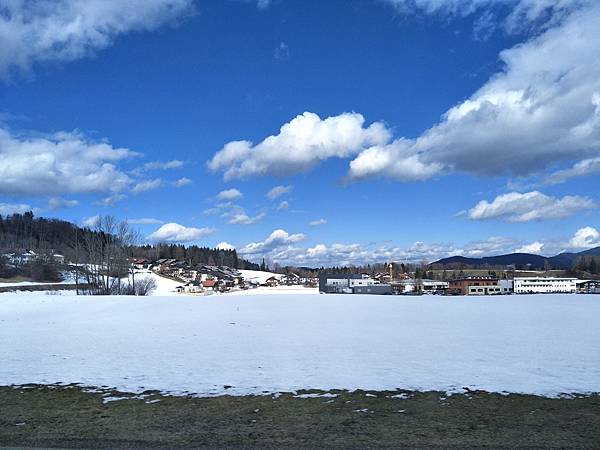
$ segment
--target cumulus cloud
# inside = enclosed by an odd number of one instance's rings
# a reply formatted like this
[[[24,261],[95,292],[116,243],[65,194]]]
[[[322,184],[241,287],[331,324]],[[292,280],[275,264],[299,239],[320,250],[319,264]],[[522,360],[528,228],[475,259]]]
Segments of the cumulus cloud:
[[[135,194],[138,194],[159,188],[162,184],[162,179],[158,178],[156,179],[143,181],[135,184],[131,191]]]
[[[90,55],[111,45],[116,38],[126,33],[140,31],[149,31],[183,17],[193,11],[193,0],[67,0],[45,1],[12,0],[1,3],[0,12],[0,77],[6,77],[15,72],[28,72],[34,64],[40,63],[73,61]]]
[[[570,247],[574,249],[586,249],[594,247],[600,246],[600,232],[596,229],[592,227],[588,226],[575,231],[576,232],[569,242]]]
[[[29,211],[31,211],[34,209],[30,205],[21,203],[17,204],[5,203],[0,203],[0,216],[5,216],[15,214],[22,214]]]
[[[258,222],[263,219],[266,215],[265,213],[261,213],[257,215],[252,217],[248,215],[244,211],[240,212],[236,212],[225,215],[229,217],[228,224],[249,225],[254,224]]]
[[[106,142],[92,142],[77,132],[63,132],[41,137],[33,136],[13,135],[10,131],[0,128],[0,190],[0,194],[28,195],[37,196],[100,192],[111,193],[119,192],[127,188],[133,180],[115,164],[139,154],[128,149],[115,147]]]
[[[281,201],[277,207],[277,210],[288,210],[289,208],[289,202],[287,201]]]
[[[51,197],[48,201],[48,209],[52,210],[56,210],[61,209],[73,207],[80,203],[76,200],[69,200],[59,197]]]
[[[524,245],[520,247],[515,250],[516,253],[524,253],[537,254],[541,254],[542,251],[544,247],[544,243],[537,241]]]
[[[337,116],[321,119],[317,114],[306,112],[282,126],[279,134],[268,137],[256,145],[248,141],[234,141],[227,144],[207,163],[210,170],[223,172],[225,179],[241,178],[256,175],[290,175],[308,170],[320,162],[330,158],[344,158],[352,156],[371,146],[386,143],[390,137],[390,132],[383,123],[377,122],[365,127],[365,120],[362,115],[355,113],[345,113]]]
[[[511,252],[517,242],[515,239],[500,237],[491,237],[485,240],[471,242],[461,246],[440,243],[432,244],[421,242],[416,242],[406,248],[392,246],[388,244],[376,245],[337,243],[328,245],[322,243],[306,248],[296,246],[293,242],[280,241],[273,245],[258,246],[256,242],[248,245],[239,252],[244,253],[246,247],[251,246],[247,254],[250,259],[264,257],[278,263],[313,267],[324,266],[357,265],[370,263],[391,261],[420,262],[431,262],[438,259],[455,255],[475,257]]]
[[[320,219],[319,219],[309,222],[309,225],[315,227],[313,226],[318,226],[323,225],[327,223],[327,220],[326,220],[322,218]]]
[[[175,223],[168,223],[163,225],[158,229],[147,237],[147,241],[158,242],[179,242],[181,243],[195,241],[203,237],[213,234],[216,230],[213,228],[200,228],[188,227]]]
[[[293,186],[284,186],[280,185],[274,187],[270,190],[268,192],[266,195],[268,198],[272,200],[277,198],[288,193],[292,190]]]
[[[535,220],[556,219],[567,217],[583,210],[595,208],[595,203],[587,197],[573,196],[566,196],[562,198],[551,197],[537,191],[524,193],[513,192],[497,196],[493,201],[489,202],[485,200],[481,201],[474,207],[468,211],[468,218],[476,220],[497,219],[512,222],[523,222]]]
[[[160,224],[164,223],[163,221],[153,218],[139,218],[135,219],[127,219],[126,222],[130,224],[144,225],[155,224]]]
[[[188,185],[192,183],[192,180],[186,177],[182,177],[174,182],[174,186],[177,187],[182,187]]]
[[[404,181],[419,181],[427,179],[439,173],[444,167],[443,163],[435,162],[424,162],[421,155],[414,147],[414,141],[403,139],[398,139],[387,145],[374,146],[361,152],[355,159],[351,161],[349,171],[346,179],[349,181],[354,181],[376,176],[383,176]]]
[[[304,240],[306,237],[302,234],[290,234],[286,231],[282,229],[277,229],[270,234],[265,240],[257,242],[253,242],[246,245],[237,252],[243,255],[248,255],[265,254],[285,246]]]
[[[217,195],[217,199],[222,200],[234,200],[239,199],[243,197],[243,193],[237,189],[233,188],[232,189],[224,190],[218,193]]]
[[[220,250],[224,250],[228,251],[235,250],[235,247],[227,242],[223,241],[225,242],[220,242],[220,243],[216,245],[216,249]]]
[[[458,171],[487,176],[502,175],[527,175],[539,172],[562,161],[597,158],[600,153],[600,66],[597,49],[600,45],[600,2],[562,2],[566,8],[559,8],[561,20],[531,40],[499,53],[504,68],[469,98],[447,111],[440,122],[415,139],[398,139],[389,145],[364,150],[350,165],[349,179],[358,179],[374,176],[385,176],[401,180],[423,179],[441,172]],[[522,1],[514,8],[521,15],[553,14],[558,8],[550,8],[551,2]],[[436,12],[444,8],[463,8],[460,2],[418,2],[428,11]],[[472,6],[491,2],[465,2]],[[549,7],[545,9],[533,8],[543,3]],[[526,8],[527,2],[532,8]]]

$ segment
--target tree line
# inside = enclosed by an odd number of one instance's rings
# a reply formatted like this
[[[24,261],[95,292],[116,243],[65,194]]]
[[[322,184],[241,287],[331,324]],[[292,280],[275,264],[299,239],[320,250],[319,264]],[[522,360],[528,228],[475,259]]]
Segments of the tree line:
[[[259,265],[240,258],[235,250],[213,249],[194,245],[187,246],[175,244],[142,245],[139,233],[123,221],[119,221],[112,217],[100,217],[92,226],[80,227],[68,221],[35,217],[31,211],[26,213],[0,216],[0,255],[27,250],[33,251],[39,256],[25,264],[9,264],[6,258],[0,258],[0,278],[10,278],[18,275],[30,277],[36,281],[60,281],[59,269],[69,269],[60,267],[52,255],[59,254],[64,256],[65,261],[72,263],[79,269],[75,271],[76,282],[95,293],[120,293],[134,288],[136,281],[132,272],[133,283],[123,283],[123,279],[130,273],[131,259],[142,258],[153,260],[164,258],[183,260],[191,264],[222,265],[240,269],[258,269]]]

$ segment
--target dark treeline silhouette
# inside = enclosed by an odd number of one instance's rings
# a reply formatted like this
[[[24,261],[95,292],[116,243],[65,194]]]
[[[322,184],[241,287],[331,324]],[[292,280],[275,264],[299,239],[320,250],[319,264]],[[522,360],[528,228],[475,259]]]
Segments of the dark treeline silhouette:
[[[259,265],[248,261],[238,256],[235,249],[229,250],[200,247],[195,245],[187,246],[179,244],[159,244],[150,246],[152,245],[135,246],[130,248],[130,253],[136,258],[141,258],[151,260],[162,259],[164,258],[182,260],[192,265],[203,264],[209,265],[224,266],[241,269],[259,270]]]
[[[98,238],[102,241],[110,241],[109,237],[97,229],[83,228],[64,220],[35,217],[31,211],[26,213],[0,216],[0,251],[5,252],[12,252],[18,250],[32,250],[41,255],[55,253],[64,255],[66,261],[73,262],[86,263],[86,252],[81,251],[81,244]],[[260,265],[250,262],[238,256],[235,250],[212,249],[207,247],[187,246],[172,244],[158,244],[153,246],[147,245],[128,245],[124,250],[129,258],[143,258],[153,260],[163,258],[171,258],[184,260],[193,264],[224,265],[235,268],[258,270]]]

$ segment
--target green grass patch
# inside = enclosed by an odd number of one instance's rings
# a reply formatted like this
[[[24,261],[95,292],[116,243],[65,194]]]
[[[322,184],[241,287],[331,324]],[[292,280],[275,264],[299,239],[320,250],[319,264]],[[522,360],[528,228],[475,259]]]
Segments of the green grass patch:
[[[110,391],[89,392],[77,386],[28,386],[0,387],[0,446],[38,447],[155,448],[193,447],[200,448],[576,448],[597,448],[600,444],[600,399],[598,395],[555,399],[526,395],[500,395],[476,391],[452,396],[439,392],[390,391],[386,392],[304,391],[294,394],[237,397],[233,396],[203,397],[170,396],[151,391],[139,395]]]

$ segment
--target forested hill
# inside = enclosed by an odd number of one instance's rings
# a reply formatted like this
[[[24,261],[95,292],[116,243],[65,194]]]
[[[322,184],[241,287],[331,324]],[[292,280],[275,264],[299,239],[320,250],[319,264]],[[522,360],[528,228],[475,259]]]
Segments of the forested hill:
[[[442,259],[431,264],[430,267],[435,268],[473,268],[504,267],[510,265],[520,268],[545,269],[543,268],[556,269],[572,269],[578,262],[587,258],[600,256],[600,247],[599,247],[577,253],[563,253],[550,257],[546,257],[538,255],[525,253],[515,253],[503,255],[478,258],[471,258],[460,256],[455,256]]]
[[[76,254],[77,242],[84,242],[87,236],[103,233],[78,226],[70,222],[58,219],[51,219],[40,217],[35,217],[31,211],[23,214],[15,214],[7,216],[0,216],[0,251],[8,251],[20,249],[28,249],[43,254],[51,251],[65,256],[67,260],[76,261]],[[259,265],[240,258],[235,250],[228,250],[212,249],[206,247],[160,244],[155,246],[145,245],[128,246],[126,250],[130,257],[151,259],[166,258],[174,258],[184,260],[196,264],[225,265],[233,268],[258,270]]]

